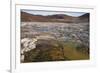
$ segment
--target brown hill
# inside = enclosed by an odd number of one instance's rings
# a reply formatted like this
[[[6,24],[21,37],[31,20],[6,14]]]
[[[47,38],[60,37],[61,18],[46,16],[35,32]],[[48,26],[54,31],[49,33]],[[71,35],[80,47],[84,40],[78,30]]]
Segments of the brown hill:
[[[73,22],[73,20],[77,17],[74,17],[62,14],[48,15],[49,16],[36,15],[30,14],[25,12],[21,12],[21,21],[24,22],[34,22],[32,21],[41,22]]]
[[[89,22],[89,20],[90,14],[88,13],[85,14],[79,17],[81,21],[85,22]]]
[[[21,21],[25,22],[32,21],[40,21],[45,20],[45,17],[43,16],[37,15],[33,15],[25,12],[21,12]]]
[[[79,17],[82,18],[87,18],[91,15],[88,13],[85,14]]]

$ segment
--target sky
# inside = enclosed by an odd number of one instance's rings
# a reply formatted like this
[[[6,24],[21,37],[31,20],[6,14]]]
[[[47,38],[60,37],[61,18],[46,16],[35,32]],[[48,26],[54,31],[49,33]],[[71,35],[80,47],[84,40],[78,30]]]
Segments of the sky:
[[[68,11],[64,12],[61,12],[57,11],[59,12],[55,11],[57,12],[53,11],[49,11],[37,10],[26,10],[22,9],[21,11],[25,12],[36,15],[43,15],[44,16],[48,15],[61,14],[65,14],[71,16],[77,17],[82,15],[86,13],[84,12],[66,12]]]

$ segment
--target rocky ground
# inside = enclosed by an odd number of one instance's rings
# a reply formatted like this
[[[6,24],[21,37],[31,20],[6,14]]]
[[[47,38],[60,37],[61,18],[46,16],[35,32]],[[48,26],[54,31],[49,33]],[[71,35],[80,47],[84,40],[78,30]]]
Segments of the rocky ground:
[[[22,62],[36,62],[47,61],[51,61],[68,60],[78,60],[89,59],[89,23],[87,22],[82,22],[70,23],[66,23],[50,22],[21,22],[21,40],[25,38],[27,38],[31,40],[35,39],[38,41],[35,41],[35,47],[30,50],[26,51],[24,51],[23,56],[24,54],[24,59],[22,56]],[[34,44],[29,45],[29,43],[27,43],[28,45],[27,49],[29,49],[28,47],[33,45]],[[23,49],[22,45],[21,47],[21,51]],[[20,43],[24,45],[26,43]],[[33,42],[32,40],[31,42]],[[25,46],[24,48],[26,48]]]

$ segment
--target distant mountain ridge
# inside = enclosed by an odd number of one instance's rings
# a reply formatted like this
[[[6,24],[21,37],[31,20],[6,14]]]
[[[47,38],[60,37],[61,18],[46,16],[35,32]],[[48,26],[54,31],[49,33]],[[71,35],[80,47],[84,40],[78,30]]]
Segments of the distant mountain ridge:
[[[87,18],[91,15],[88,13],[85,14],[79,17],[82,18]]]
[[[80,20],[86,19],[87,21],[87,17],[89,20],[89,14],[87,13],[79,17],[73,17],[68,15],[62,14],[49,15],[45,16],[39,15],[35,15],[25,12],[21,12],[21,21],[24,22],[67,22],[68,23],[77,21],[77,19],[82,19]]]
[[[90,14],[88,13],[85,14],[79,17],[81,21],[85,21],[89,22],[89,20]]]

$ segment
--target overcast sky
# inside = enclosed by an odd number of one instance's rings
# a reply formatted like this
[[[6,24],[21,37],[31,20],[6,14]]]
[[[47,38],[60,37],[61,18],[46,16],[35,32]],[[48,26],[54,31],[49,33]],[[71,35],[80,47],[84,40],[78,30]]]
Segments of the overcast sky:
[[[68,11],[64,12],[60,12],[50,11],[46,11],[38,10],[40,11],[36,10],[26,10],[22,9],[21,11],[25,12],[36,15],[45,15],[43,16],[49,15],[60,14],[64,14],[76,17],[80,16],[84,14],[86,13],[84,12],[66,12]]]

